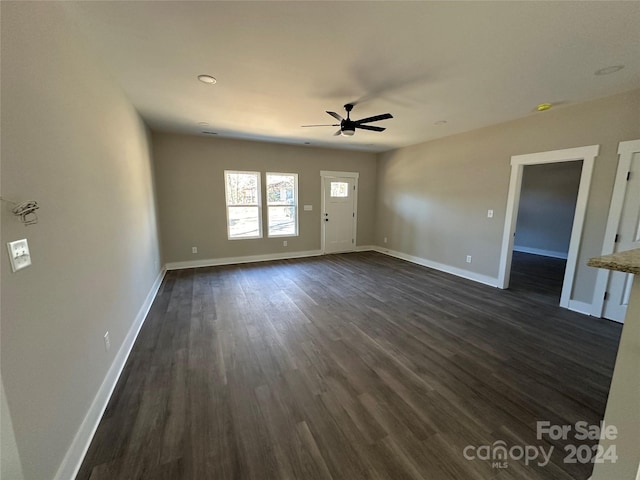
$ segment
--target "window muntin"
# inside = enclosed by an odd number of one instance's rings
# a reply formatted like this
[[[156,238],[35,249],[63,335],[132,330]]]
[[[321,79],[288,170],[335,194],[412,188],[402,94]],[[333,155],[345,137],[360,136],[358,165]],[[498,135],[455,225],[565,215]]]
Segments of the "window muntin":
[[[268,218],[268,237],[293,236],[298,236],[298,175],[289,173],[266,173],[266,182]]]
[[[227,216],[227,230],[229,239],[239,239],[262,238],[261,189],[261,180],[259,172],[236,171],[225,171],[225,189]]]

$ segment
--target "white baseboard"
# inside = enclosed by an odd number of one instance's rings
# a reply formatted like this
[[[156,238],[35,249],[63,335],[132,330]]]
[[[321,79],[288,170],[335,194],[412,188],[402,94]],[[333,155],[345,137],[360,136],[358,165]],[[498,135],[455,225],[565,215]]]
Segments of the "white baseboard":
[[[322,250],[314,250],[310,251],[289,252],[258,255],[254,255],[238,257],[226,257],[222,258],[175,262],[170,262],[165,265],[166,270],[174,270],[192,268],[227,265],[278,260],[318,256],[322,254]]]
[[[376,246],[363,247],[363,250],[371,250],[408,261],[444,272],[491,286],[498,287],[498,279],[462,269],[431,261],[423,258],[410,255],[404,253],[383,248]],[[584,302],[573,300],[569,301],[568,309],[579,313],[592,316],[593,307],[591,303]]]
[[[554,251],[522,246],[514,246],[512,250],[519,252],[549,257],[561,259],[567,260],[568,256],[567,252]]]
[[[392,250],[374,246],[371,249],[384,254],[412,262],[424,266],[470,280],[494,287],[498,287],[498,278],[488,276],[440,263]]]
[[[569,300],[568,309],[579,313],[587,315],[592,316],[593,308],[592,304],[590,303],[574,300]]]
[[[115,387],[137,337],[140,330],[155,298],[167,270],[162,269],[152,286],[122,344],[116,355],[112,364],[95,397],[60,466],[53,480],[69,480],[75,478],[79,470]]]

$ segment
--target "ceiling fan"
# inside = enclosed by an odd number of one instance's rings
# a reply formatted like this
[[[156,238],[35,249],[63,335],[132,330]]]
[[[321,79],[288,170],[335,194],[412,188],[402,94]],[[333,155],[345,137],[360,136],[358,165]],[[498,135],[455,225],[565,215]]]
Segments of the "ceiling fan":
[[[356,128],[380,132],[384,131],[385,128],[363,124],[393,118],[392,114],[386,113],[358,120],[350,120],[350,113],[355,105],[347,103],[344,107],[347,113],[347,119],[344,118],[335,112],[329,111],[325,112],[341,122],[338,124],[304,125],[302,127],[334,126],[338,126],[341,128],[333,135],[353,136]]]

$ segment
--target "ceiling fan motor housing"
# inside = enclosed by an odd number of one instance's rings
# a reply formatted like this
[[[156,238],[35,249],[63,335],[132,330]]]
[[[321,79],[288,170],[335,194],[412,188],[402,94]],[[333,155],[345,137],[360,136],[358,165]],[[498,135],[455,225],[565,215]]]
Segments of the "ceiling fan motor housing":
[[[353,108],[353,104],[345,104],[344,107],[347,113],[347,118],[341,121],[341,127],[342,135],[351,136],[355,134],[355,122],[351,121],[349,117],[351,112]]]
[[[353,135],[355,131],[356,126],[354,122],[349,119],[346,119],[341,122],[341,129],[344,135]]]

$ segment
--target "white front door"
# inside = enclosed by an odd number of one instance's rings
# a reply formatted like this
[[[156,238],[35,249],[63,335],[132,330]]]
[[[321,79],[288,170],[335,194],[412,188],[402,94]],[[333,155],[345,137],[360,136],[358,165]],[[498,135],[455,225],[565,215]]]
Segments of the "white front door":
[[[324,254],[351,251],[355,249],[356,221],[356,177],[323,176],[323,194],[322,229]]]
[[[628,172],[628,179],[625,186],[626,188],[614,251],[620,252],[640,247],[640,151],[632,155],[631,162]],[[615,271],[610,274],[603,315],[606,318],[620,322],[624,321],[634,275]]]

